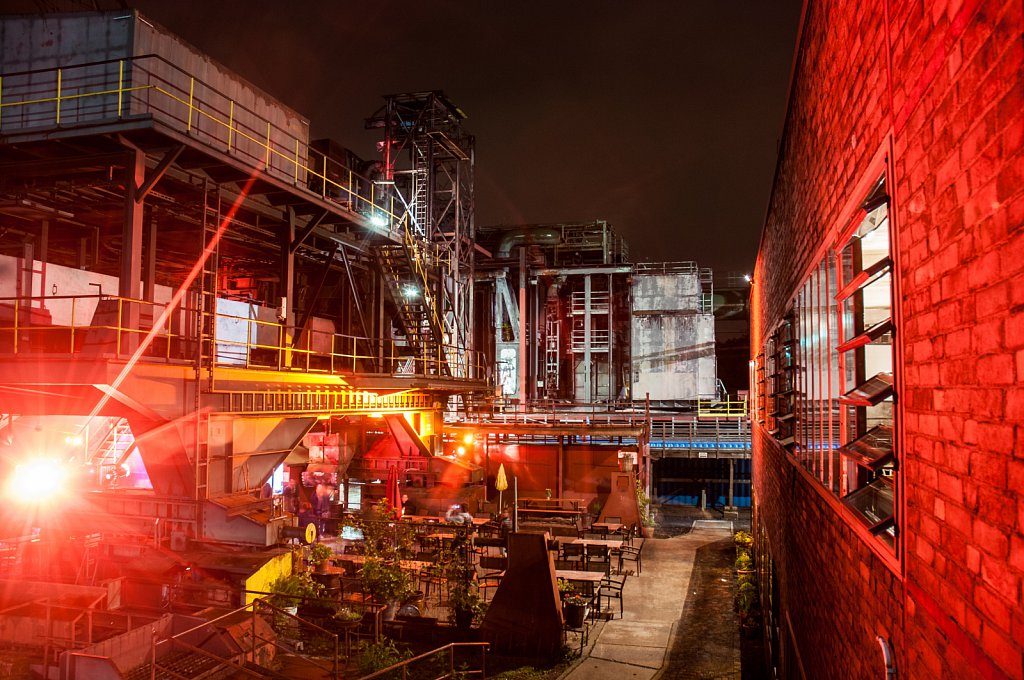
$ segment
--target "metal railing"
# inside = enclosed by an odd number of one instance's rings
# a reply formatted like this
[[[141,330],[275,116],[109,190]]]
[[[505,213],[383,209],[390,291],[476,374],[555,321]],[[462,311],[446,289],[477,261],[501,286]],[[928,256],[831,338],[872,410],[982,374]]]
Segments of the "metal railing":
[[[403,680],[408,679],[409,665],[437,658],[447,651],[447,670],[443,675],[435,676],[435,680],[441,680],[472,677],[486,679],[486,653],[489,648],[489,642],[456,642],[416,656],[368,675],[363,676],[358,680],[369,680],[380,677],[390,677],[393,672],[400,671]],[[473,669],[455,668],[455,650],[460,649],[471,649],[479,648],[481,657],[479,669]]]
[[[147,115],[220,152],[230,154],[315,196],[338,203],[339,207],[370,219],[374,226],[383,219],[386,223],[378,228],[400,240],[403,231],[408,231],[408,213],[397,213],[393,194],[367,178],[309,146],[308,135],[299,135],[276,124],[158,55],[149,54],[126,58],[0,74],[0,133],[33,132],[55,127],[69,127],[121,120],[137,120]]]
[[[100,294],[72,296],[0,298],[0,355],[92,355],[128,359],[138,351],[144,360],[200,362],[205,366],[333,374],[357,373],[438,376],[479,381],[485,374],[482,353],[444,345],[436,347],[430,355],[413,355],[410,347],[399,340],[373,338],[301,329],[278,322],[233,314],[201,312],[185,306],[171,311],[162,327],[154,329],[152,324],[166,312],[166,304]],[[197,338],[189,329],[197,327],[196,318],[202,320],[198,327],[215,329],[213,334]],[[451,373],[441,373],[446,363]]]

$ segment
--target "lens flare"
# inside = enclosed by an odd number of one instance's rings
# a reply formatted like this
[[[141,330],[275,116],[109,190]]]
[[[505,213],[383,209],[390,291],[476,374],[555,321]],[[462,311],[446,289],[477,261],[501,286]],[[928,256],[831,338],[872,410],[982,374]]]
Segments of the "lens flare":
[[[49,502],[63,493],[69,476],[67,468],[60,462],[52,459],[34,459],[21,464],[17,465],[7,484],[7,493],[8,497],[22,504],[39,504]]]

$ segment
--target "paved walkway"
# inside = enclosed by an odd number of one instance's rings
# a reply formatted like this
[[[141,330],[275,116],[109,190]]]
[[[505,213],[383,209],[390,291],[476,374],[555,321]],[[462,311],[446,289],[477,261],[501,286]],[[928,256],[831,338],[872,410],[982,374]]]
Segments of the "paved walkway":
[[[563,676],[561,680],[650,680],[654,678],[684,678],[689,677],[740,678],[740,652],[737,633],[737,645],[720,645],[714,650],[713,669],[684,669],[677,666],[685,661],[671,650],[679,648],[677,632],[683,619],[688,596],[692,594],[691,581],[698,549],[732,539],[731,522],[697,521],[688,534],[664,539],[648,539],[644,546],[642,574],[628,576],[624,592],[624,615],[598,624],[591,631],[591,638],[581,660]],[[728,613],[727,619],[732,616],[731,597],[724,605]],[[721,608],[724,604],[719,601],[712,605]]]

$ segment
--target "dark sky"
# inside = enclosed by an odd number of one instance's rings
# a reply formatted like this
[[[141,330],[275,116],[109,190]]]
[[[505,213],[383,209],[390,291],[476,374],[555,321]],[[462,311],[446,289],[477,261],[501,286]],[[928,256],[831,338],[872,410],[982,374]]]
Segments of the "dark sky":
[[[750,271],[772,178],[801,0],[636,0],[632,2],[539,0],[314,1],[310,0],[128,0],[136,8],[310,118],[314,137],[330,136],[366,158],[373,157],[374,133],[363,129],[363,120],[381,106],[383,94],[441,89],[469,115],[465,125],[477,138],[476,177],[477,224],[607,220],[629,241],[633,260],[695,260],[718,271]]]

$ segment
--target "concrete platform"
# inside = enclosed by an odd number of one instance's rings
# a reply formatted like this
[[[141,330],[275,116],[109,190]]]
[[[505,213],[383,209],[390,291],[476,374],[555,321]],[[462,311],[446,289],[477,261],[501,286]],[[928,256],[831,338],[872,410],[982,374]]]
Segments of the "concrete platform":
[[[615,618],[597,624],[579,662],[562,675],[562,680],[647,680],[660,677],[670,670],[667,663],[677,628],[684,614],[684,608],[690,589],[697,551],[707,545],[732,539],[732,522],[695,522],[690,533],[670,538],[648,539],[644,546],[642,574],[628,576],[624,590],[624,613],[619,617],[617,600],[610,603]],[[738,668],[740,664],[740,648],[716,649],[716,664],[724,668]]]

